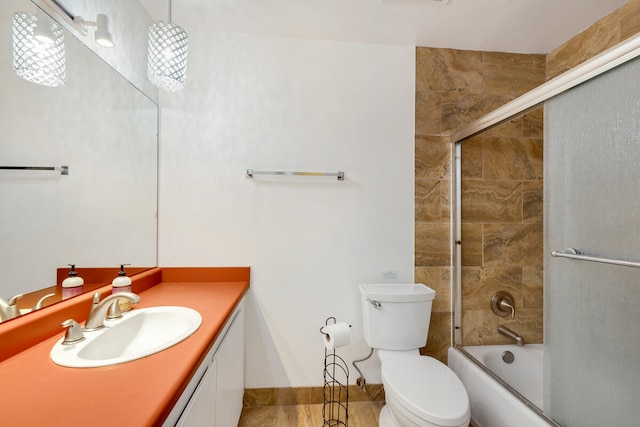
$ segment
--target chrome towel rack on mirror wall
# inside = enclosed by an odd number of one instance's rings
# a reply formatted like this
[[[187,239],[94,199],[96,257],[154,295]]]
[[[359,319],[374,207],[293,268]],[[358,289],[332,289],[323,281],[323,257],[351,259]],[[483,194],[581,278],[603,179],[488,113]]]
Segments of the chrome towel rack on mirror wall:
[[[49,171],[59,171],[63,175],[69,175],[69,168],[65,164],[61,166],[43,166],[45,167],[37,166],[0,166],[0,170],[28,170]]]
[[[592,256],[584,255],[582,251],[578,249],[572,248],[568,248],[561,251],[554,251],[550,254],[554,257],[561,257],[565,258],[581,260],[585,261],[596,262],[629,267],[640,268],[640,262],[636,262],[612,259]]]

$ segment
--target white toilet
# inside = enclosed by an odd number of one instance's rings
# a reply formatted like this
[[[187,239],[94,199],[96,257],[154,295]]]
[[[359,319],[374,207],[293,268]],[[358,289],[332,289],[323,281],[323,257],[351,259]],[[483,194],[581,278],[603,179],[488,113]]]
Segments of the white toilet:
[[[422,284],[360,284],[360,291],[362,303],[364,335],[365,340],[369,346],[376,349],[381,363],[381,375],[386,397],[386,404],[380,413],[379,427],[468,427],[470,419],[470,409],[468,395],[461,381],[449,367],[432,357],[420,356],[419,348],[424,346],[427,340],[432,304],[436,292]]]

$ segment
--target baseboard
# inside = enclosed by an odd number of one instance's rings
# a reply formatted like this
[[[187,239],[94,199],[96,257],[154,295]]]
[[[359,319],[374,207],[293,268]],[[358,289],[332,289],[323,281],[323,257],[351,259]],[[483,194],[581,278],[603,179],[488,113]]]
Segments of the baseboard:
[[[276,405],[281,406],[292,405],[315,404],[322,404],[324,401],[324,387],[286,387],[284,388],[263,388],[245,389],[244,394],[243,403],[243,407],[271,406]],[[371,384],[366,386],[366,391],[363,392],[359,387],[354,385],[348,387],[348,397],[350,402],[365,401],[384,401],[385,398],[382,384]]]

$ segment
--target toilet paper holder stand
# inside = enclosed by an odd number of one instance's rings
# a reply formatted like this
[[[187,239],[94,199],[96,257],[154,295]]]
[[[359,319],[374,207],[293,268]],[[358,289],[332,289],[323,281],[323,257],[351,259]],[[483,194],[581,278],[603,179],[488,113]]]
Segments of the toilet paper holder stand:
[[[343,359],[337,355],[335,348],[329,351],[325,346],[325,352],[323,376],[324,380],[323,395],[323,426],[348,426],[348,384],[349,370],[347,365]],[[319,329],[326,339],[327,335],[323,330],[324,326],[329,326],[331,324],[337,324],[336,317],[330,317],[325,320],[325,325]]]

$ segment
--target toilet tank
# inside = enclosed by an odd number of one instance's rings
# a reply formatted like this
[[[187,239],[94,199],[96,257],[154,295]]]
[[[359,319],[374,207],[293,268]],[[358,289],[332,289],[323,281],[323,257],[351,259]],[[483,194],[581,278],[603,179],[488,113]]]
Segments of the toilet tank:
[[[368,345],[373,348],[392,350],[409,350],[421,348],[426,344],[429,327],[432,304],[436,292],[423,284],[359,284],[362,304],[364,337]]]

